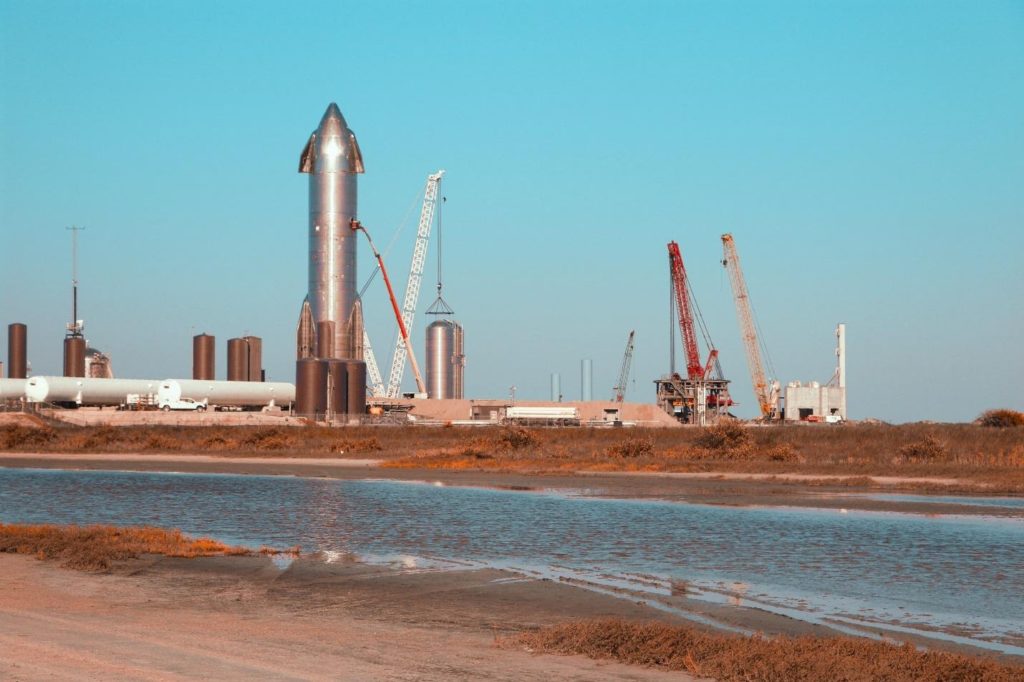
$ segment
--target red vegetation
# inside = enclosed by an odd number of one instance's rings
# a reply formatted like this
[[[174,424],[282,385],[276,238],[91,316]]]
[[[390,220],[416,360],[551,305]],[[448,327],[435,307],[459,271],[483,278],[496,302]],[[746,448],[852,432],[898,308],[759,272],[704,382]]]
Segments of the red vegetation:
[[[505,646],[523,647],[537,653],[581,654],[597,659],[610,659],[626,663],[679,671],[724,682],[817,682],[823,680],[835,682],[881,680],[889,681],[1007,682],[1024,679],[1024,667],[1003,664],[991,660],[938,651],[921,651],[909,643],[901,645],[846,637],[748,637],[704,632],[694,627],[607,619],[571,622],[517,635],[502,642]]]

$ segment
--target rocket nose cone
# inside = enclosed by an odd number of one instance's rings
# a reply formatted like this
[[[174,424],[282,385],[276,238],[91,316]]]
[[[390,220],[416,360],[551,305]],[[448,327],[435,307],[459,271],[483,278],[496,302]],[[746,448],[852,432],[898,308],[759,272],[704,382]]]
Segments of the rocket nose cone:
[[[327,108],[320,122],[319,129],[322,132],[338,134],[343,130],[348,128],[347,124],[337,104],[332,102]]]

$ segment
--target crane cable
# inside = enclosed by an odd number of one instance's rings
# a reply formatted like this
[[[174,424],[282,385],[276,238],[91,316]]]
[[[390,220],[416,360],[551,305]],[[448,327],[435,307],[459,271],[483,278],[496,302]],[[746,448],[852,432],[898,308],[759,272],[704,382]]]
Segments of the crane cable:
[[[391,239],[383,253],[384,257],[388,255],[396,243],[398,238],[401,234],[408,223],[412,212],[415,208],[422,192],[414,197],[400,223],[393,233]],[[375,266],[362,287],[359,292],[359,298],[362,298],[374,279],[377,273],[380,269],[379,264],[375,264]]]

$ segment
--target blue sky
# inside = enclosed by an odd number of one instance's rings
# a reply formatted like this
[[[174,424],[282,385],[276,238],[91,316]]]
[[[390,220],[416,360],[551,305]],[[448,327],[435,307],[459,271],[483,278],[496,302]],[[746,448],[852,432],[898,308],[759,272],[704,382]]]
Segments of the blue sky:
[[[70,316],[70,242],[66,225],[84,225],[80,247],[81,310],[90,343],[111,354],[117,375],[160,378],[190,374],[191,335],[205,330],[218,338],[218,374],[225,372],[225,340],[249,332],[263,337],[269,378],[293,381],[294,329],[306,286],[306,177],[297,173],[298,155],[329,101],[337,101],[360,141],[368,171],[360,179],[360,216],[382,246],[399,234],[387,259],[402,290],[426,174],[444,167],[445,293],[466,329],[468,395],[547,398],[550,372],[560,372],[566,398],[579,398],[579,359],[593,358],[595,395],[610,397],[629,329],[638,330],[630,400],[653,402],[653,379],[667,370],[667,243],[677,239],[743,417],[756,413],[726,274],[720,266],[720,233],[736,236],[752,297],[780,380],[827,380],[832,373],[835,322],[848,323],[850,416],[893,420],[969,420],[988,407],[1024,408],[1024,321],[1024,4],[1017,2],[612,2],[249,3],[1,2],[0,10],[0,324],[27,322],[34,373],[60,373],[62,329]],[[368,324],[381,366],[388,367],[395,328],[379,281],[365,295]],[[432,297],[432,252],[420,308]],[[370,273],[370,254],[361,246],[360,278]],[[412,332],[422,354],[423,317]]]

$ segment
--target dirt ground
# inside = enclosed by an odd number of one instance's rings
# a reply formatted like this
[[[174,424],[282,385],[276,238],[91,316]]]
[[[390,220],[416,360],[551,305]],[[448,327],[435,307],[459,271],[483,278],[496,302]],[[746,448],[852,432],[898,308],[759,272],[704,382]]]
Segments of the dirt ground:
[[[186,678],[233,679],[462,680],[694,680],[690,677],[573,656],[538,655],[494,646],[496,637],[533,625],[552,623],[570,617],[615,616],[630,618],[651,617],[647,610],[625,600],[606,598],[545,581],[521,581],[496,571],[441,573],[300,561],[282,572],[266,558],[140,559],[110,575],[73,572],[26,556],[0,554],[0,680],[105,679],[169,680]]]

